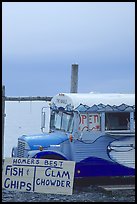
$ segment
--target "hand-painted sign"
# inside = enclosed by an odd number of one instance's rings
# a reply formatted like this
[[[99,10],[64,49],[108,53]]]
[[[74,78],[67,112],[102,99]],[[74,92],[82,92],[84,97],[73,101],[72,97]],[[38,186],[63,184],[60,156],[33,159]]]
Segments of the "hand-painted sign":
[[[100,115],[96,113],[91,113],[93,114],[80,114],[80,118],[79,129],[80,131],[93,130],[91,131],[96,130],[100,130]]]
[[[5,158],[3,170],[2,187],[8,190],[15,190],[31,192],[47,193],[72,195],[73,187],[74,173],[75,163],[74,161],[54,160],[45,159],[23,158]]]

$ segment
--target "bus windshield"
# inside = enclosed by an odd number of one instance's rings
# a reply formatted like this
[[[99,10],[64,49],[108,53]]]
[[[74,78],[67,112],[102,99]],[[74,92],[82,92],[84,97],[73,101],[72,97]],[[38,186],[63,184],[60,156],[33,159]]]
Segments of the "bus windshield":
[[[59,111],[55,110],[57,111],[52,111],[51,114],[50,125],[50,129],[53,130],[61,130],[67,132],[72,132],[73,128],[73,113],[71,112],[65,112]]]

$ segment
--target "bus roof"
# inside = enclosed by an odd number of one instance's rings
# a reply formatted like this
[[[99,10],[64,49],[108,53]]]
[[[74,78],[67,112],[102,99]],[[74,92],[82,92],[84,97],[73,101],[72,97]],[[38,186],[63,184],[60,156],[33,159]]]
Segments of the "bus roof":
[[[125,104],[131,106],[135,105],[135,94],[130,94],[112,93],[60,93],[58,94],[52,98],[51,103],[52,106],[53,104],[58,107],[63,107],[64,109],[67,105],[71,105],[73,109],[74,108],[78,107],[81,104],[89,106],[97,105],[100,104],[109,105],[113,106],[114,105],[118,106],[122,104]]]

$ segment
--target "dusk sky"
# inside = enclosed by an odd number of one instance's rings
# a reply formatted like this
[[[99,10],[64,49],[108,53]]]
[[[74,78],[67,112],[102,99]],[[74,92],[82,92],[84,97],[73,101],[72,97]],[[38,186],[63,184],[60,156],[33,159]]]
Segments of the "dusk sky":
[[[71,74],[71,67],[74,62],[79,65],[78,93],[97,92],[135,93],[135,2],[2,2],[2,82],[6,89],[6,96],[53,96],[58,93],[63,92],[70,92]]]

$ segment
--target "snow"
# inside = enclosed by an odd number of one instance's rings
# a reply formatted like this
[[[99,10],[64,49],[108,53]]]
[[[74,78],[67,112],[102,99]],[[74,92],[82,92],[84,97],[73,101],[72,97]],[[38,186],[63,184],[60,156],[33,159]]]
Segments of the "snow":
[[[4,138],[4,158],[7,157],[11,157],[11,151],[13,146],[17,146],[18,138],[20,136],[24,134],[26,135],[29,134],[37,134],[41,133],[41,111],[42,107],[49,107],[48,102],[42,101],[6,101],[5,104],[5,111],[6,115],[5,119]],[[49,114],[50,110],[51,109],[47,108],[46,116],[46,122],[47,126],[46,129],[47,133],[49,130],[49,126],[48,128],[49,122]]]

